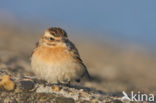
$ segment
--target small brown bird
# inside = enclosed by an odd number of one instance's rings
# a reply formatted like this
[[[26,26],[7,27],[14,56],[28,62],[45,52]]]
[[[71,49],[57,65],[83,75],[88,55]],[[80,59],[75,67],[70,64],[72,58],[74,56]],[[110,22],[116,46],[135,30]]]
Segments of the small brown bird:
[[[54,27],[47,29],[43,35],[41,37],[36,47],[33,52],[31,59],[31,64],[33,72],[41,79],[45,80],[51,83],[63,83],[67,84],[73,81],[80,81],[80,79],[84,76],[88,77],[90,80],[90,76],[88,72],[86,67],[81,59],[77,49],[73,43],[68,39],[67,34],[64,30],[58,27]]]

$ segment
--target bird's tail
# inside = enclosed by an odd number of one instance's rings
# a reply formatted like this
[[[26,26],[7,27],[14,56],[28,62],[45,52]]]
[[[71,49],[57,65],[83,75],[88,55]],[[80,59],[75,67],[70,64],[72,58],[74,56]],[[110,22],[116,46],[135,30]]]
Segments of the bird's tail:
[[[90,75],[88,71],[86,66],[82,63],[82,65],[83,65],[85,70],[82,76],[82,77],[86,77],[86,79],[88,79],[90,81],[94,80],[93,79]]]
[[[88,80],[91,81],[92,79],[92,78],[89,73],[87,69],[85,69],[85,78],[86,76]]]

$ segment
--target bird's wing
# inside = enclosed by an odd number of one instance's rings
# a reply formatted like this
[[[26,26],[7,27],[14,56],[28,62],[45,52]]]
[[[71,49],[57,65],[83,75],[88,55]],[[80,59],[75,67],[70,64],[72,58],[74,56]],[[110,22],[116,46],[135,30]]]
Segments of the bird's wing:
[[[82,74],[82,78],[83,76],[87,76],[87,77],[90,81],[91,78],[87,69],[87,68],[83,62],[79,54],[78,50],[75,46],[71,41],[67,40],[66,42],[68,50],[69,51],[73,54],[73,56],[77,61],[78,62],[85,68],[85,71],[83,75]]]

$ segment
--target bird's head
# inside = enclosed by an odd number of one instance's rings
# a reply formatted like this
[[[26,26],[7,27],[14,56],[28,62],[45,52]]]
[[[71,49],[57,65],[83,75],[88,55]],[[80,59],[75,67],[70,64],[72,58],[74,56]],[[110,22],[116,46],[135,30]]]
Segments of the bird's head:
[[[61,28],[57,27],[52,27],[48,29],[47,29],[43,35],[41,37],[40,42],[41,44],[45,44],[49,46],[53,46],[59,43],[61,43],[65,41],[66,39],[67,41],[67,35],[66,31]]]

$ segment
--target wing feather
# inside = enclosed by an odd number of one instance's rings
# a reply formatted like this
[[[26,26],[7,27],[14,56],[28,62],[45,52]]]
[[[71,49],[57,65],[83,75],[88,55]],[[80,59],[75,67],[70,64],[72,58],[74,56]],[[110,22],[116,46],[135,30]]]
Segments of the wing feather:
[[[82,75],[82,77],[85,76],[90,80],[91,78],[87,69],[87,68],[83,62],[80,56],[77,48],[76,47],[71,41],[67,40],[66,43],[69,51],[73,53],[73,56],[80,64],[81,65],[84,67],[85,71]]]

